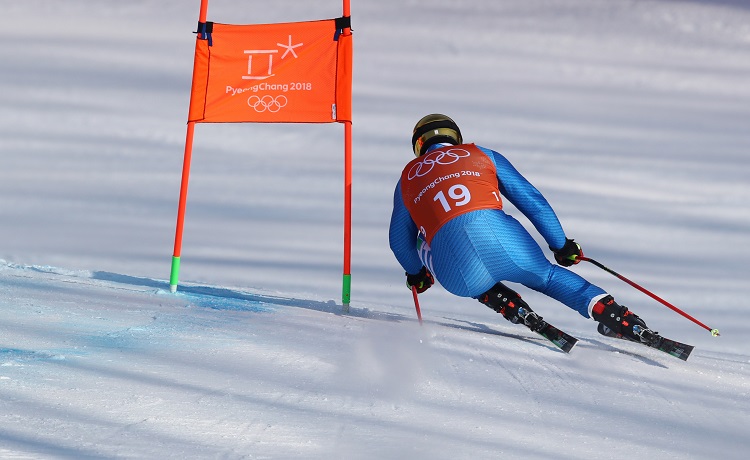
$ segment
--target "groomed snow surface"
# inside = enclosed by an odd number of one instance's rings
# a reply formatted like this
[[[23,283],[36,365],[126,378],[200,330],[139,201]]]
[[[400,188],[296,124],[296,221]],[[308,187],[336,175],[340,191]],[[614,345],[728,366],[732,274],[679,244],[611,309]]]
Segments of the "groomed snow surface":
[[[750,448],[750,348],[747,344],[750,170],[750,4],[740,0],[451,0],[351,1],[355,40],[352,301],[348,314],[341,306],[343,199],[343,128],[339,125],[197,125],[178,293],[169,293],[168,280],[173,242],[199,1],[169,0],[26,0],[5,3],[0,61],[0,458],[507,459],[745,459]],[[697,346],[687,363],[637,344],[600,337],[593,322],[542,295],[514,285],[538,313],[581,340],[569,355],[470,299],[455,298],[437,286],[420,296],[424,325],[418,325],[411,296],[386,240],[393,188],[410,153],[410,129],[423,114],[444,111],[458,122],[466,139],[502,152],[548,197],[568,233],[594,258],[645,286],[723,334],[718,338],[591,264],[571,268],[610,292],[664,335]],[[287,22],[340,16],[341,2],[238,2],[211,0],[208,19],[228,23]]]

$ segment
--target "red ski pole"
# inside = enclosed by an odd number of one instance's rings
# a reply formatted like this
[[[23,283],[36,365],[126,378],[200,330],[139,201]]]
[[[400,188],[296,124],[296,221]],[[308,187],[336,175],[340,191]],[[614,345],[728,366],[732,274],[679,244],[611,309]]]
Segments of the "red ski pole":
[[[419,320],[420,325],[422,325],[423,324],[421,312],[418,299],[418,295],[416,286],[412,286],[412,292],[417,315]]]
[[[711,332],[712,336],[719,336],[719,329],[712,329],[690,315],[681,310],[665,300],[625,277],[600,263],[590,258],[583,256],[576,257],[581,260],[586,261],[604,270],[654,299],[705,329]]]

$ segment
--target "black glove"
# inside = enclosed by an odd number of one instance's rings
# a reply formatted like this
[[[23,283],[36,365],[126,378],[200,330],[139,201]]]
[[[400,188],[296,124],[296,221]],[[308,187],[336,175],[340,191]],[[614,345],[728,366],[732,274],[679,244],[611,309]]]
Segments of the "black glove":
[[[423,266],[419,273],[412,275],[406,272],[406,283],[409,288],[416,287],[418,293],[422,293],[432,286],[434,284],[434,280],[433,276],[425,266]]]
[[[557,263],[562,266],[567,267],[580,263],[579,257],[584,255],[579,244],[575,243],[573,239],[566,239],[565,245],[561,248],[556,250],[550,247],[554,252],[554,257]]]

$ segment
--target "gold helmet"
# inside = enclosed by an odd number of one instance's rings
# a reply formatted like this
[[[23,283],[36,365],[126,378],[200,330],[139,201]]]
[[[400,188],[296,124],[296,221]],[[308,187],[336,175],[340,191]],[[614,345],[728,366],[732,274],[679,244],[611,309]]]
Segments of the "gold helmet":
[[[448,116],[441,114],[431,114],[425,116],[416,123],[413,132],[412,143],[414,152],[417,157],[423,155],[429,147],[437,143],[449,143],[455,145],[461,144],[463,142],[460,130],[456,123]]]

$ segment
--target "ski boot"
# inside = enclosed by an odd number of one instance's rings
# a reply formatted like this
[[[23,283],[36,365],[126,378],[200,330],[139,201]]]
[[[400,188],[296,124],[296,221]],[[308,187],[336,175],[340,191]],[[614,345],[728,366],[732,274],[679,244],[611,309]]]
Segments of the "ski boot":
[[[660,337],[657,332],[651,330],[639,316],[628,310],[629,309],[616,303],[611,295],[607,295],[598,301],[594,306],[592,310],[592,318],[599,323],[597,330],[600,334],[611,337],[623,338],[628,340],[645,344],[649,346],[654,346],[659,341]]]
[[[514,324],[521,323],[525,325],[533,331],[538,332],[545,327],[546,323],[543,321],[542,317],[533,311],[518,293],[501,283],[497,283],[489,290],[476,299],[501,315],[506,319]]]

